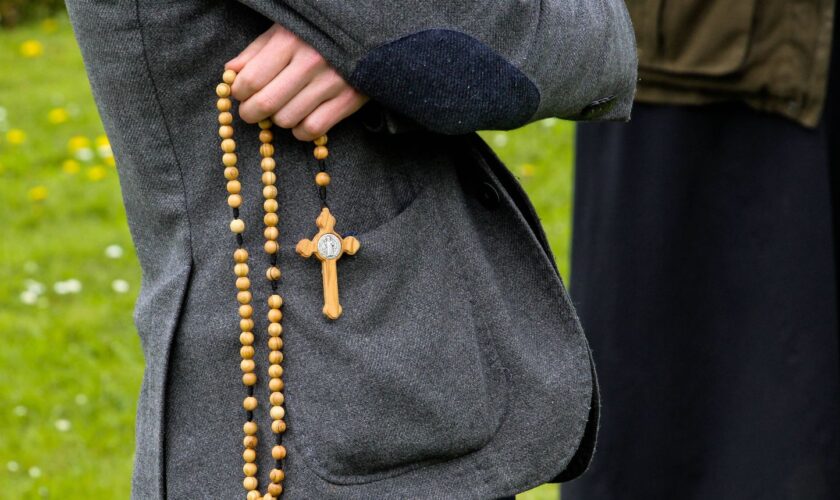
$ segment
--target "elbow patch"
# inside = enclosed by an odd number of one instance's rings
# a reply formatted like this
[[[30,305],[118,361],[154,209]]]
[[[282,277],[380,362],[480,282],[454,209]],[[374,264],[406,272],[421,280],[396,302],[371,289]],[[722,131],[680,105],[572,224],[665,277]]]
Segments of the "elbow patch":
[[[482,129],[511,129],[525,124],[538,108],[540,97],[536,86],[525,74],[488,46],[471,36],[450,29],[430,29],[417,32],[379,46],[368,52],[358,63],[349,79],[351,84],[377,101],[401,113],[434,131],[450,134],[460,134]]]

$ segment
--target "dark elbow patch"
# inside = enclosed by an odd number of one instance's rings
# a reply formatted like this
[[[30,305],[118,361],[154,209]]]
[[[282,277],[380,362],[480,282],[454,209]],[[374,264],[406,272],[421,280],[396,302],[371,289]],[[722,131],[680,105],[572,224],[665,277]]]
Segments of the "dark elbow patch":
[[[414,33],[374,48],[360,60],[350,78],[350,83],[375,100],[411,118],[432,130],[449,134],[459,134],[481,129],[509,129],[524,125],[536,111],[540,100],[538,89],[525,74],[492,49],[475,38],[457,31],[445,29],[431,29]]]

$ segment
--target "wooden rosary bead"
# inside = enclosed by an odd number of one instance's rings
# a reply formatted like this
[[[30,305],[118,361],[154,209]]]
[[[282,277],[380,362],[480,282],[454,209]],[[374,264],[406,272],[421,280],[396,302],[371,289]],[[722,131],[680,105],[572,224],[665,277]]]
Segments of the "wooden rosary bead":
[[[243,452],[243,457],[244,461],[248,463],[252,463],[255,462],[256,457],[256,453],[254,449],[245,449]]]
[[[328,149],[324,146],[317,146],[314,150],[314,155],[317,160],[322,160],[327,158],[329,154]]]
[[[233,153],[236,148],[236,144],[234,140],[230,138],[222,140],[221,144],[221,148],[224,153]]]
[[[279,232],[278,228],[273,226],[269,226],[264,229],[264,235],[265,239],[270,240],[277,240],[279,237]]]
[[[283,404],[284,402],[284,396],[282,392],[272,392],[270,396],[270,400],[271,404],[275,406],[279,406]]]
[[[244,318],[240,320],[240,330],[244,332],[249,332],[253,331],[254,324],[253,320],[249,318],[247,319]]]
[[[282,325],[278,322],[273,322],[269,324],[268,328],[268,332],[271,337],[277,337],[281,335],[283,330]]]
[[[277,309],[273,308],[271,309],[270,309],[267,315],[268,320],[273,323],[278,323],[281,321],[282,317],[282,313],[280,309]]]
[[[271,309],[279,309],[283,306],[283,301],[281,296],[277,294],[274,294],[268,297],[268,304]]]
[[[266,158],[262,158],[261,163],[261,167],[263,171],[272,171],[274,170],[276,166],[276,162],[273,158],[267,157]]]
[[[254,435],[246,435],[244,439],[243,440],[243,446],[246,448],[251,449],[255,449],[257,446],[258,442],[258,438]]]
[[[223,81],[229,85],[233,84],[233,82],[234,82],[237,72],[231,69],[227,69],[229,70],[225,70],[222,77]]]
[[[224,171],[224,175],[227,180],[234,180],[238,179],[239,173],[239,172],[238,168],[234,167],[226,167]]]
[[[252,298],[252,296],[251,292],[247,291],[241,291],[237,293],[237,300],[242,304],[246,304],[251,302]]]
[[[229,97],[231,91],[230,86],[226,83],[219,83],[216,88],[216,92],[217,96],[222,98],[227,97]]]
[[[269,388],[271,391],[278,392],[283,390],[284,386],[282,379],[270,379],[269,384]]]
[[[278,206],[278,202],[274,199],[267,199],[266,201],[265,199],[263,206],[265,211],[273,213],[273,212],[277,212]]]
[[[273,132],[269,129],[262,129],[259,134],[259,138],[262,143],[268,143],[272,141],[273,139]]]
[[[281,483],[285,478],[285,474],[283,470],[275,468],[271,470],[269,477],[273,483]]]
[[[223,125],[219,127],[219,136],[224,139],[228,138],[232,138],[233,134],[233,130],[232,126],[228,125]]]
[[[272,337],[268,339],[268,345],[270,349],[274,350],[278,350],[282,349],[283,343],[282,339],[279,337]],[[280,389],[276,389],[273,387],[269,387],[273,390],[282,390]]]
[[[240,363],[240,367],[242,372],[249,373],[253,372],[256,366],[254,361],[250,359],[243,359]],[[247,402],[247,397],[246,400]]]
[[[240,343],[243,345],[253,345],[254,341],[254,336],[252,332],[242,332],[240,335]]]
[[[243,484],[245,488],[245,489],[250,491],[256,489],[258,485],[258,480],[254,477],[247,477],[243,480]]]
[[[284,421],[282,420],[274,420],[271,425],[272,432],[275,434],[280,434],[286,431],[286,425]]]
[[[261,177],[262,183],[265,185],[274,185],[276,181],[276,175],[274,172],[268,171],[263,173]]]
[[[276,226],[279,222],[279,216],[275,213],[267,213],[266,215],[265,213],[263,220],[265,225],[268,226]]]
[[[266,253],[271,254],[277,253],[279,249],[279,244],[275,241],[266,241],[264,245],[264,249]]]
[[[247,276],[249,272],[249,268],[247,264],[247,263],[242,262],[240,263],[235,264],[234,268],[234,272],[236,276],[243,277]]]
[[[241,277],[236,279],[236,288],[242,291],[248,290],[250,286],[250,282],[249,278],[245,277]]]
[[[314,144],[317,146],[324,146],[326,145],[328,140],[328,136],[326,135],[322,135],[314,140]]]
[[[270,157],[274,155],[274,148],[272,144],[267,143],[263,143],[260,147],[260,154],[264,157]]]
[[[257,471],[257,465],[254,463],[246,463],[243,467],[243,473],[248,477],[252,477],[256,475]]]
[[[248,252],[244,248],[240,248],[235,250],[233,256],[236,263],[247,263],[248,257]]]
[[[283,369],[281,365],[277,364],[273,364],[269,366],[268,374],[273,378],[278,378],[282,377],[283,373]]]
[[[269,354],[269,362],[273,364],[278,364],[282,363],[284,356],[282,352],[278,351],[271,351]]]
[[[267,493],[259,500],[278,500],[269,493]]]
[[[230,110],[232,106],[232,101],[228,98],[219,98],[217,101],[217,109],[222,112],[225,112]]]
[[[248,319],[252,317],[253,311],[252,305],[244,304],[239,306],[238,311],[240,317],[244,319]]]
[[[252,411],[257,408],[258,403],[256,398],[252,396],[247,396],[243,401],[243,408],[247,411]],[[245,361],[249,361],[251,360],[247,360]]]
[[[252,372],[248,373],[244,373],[242,377],[243,385],[248,386],[253,386],[256,384],[257,378],[256,374]]]
[[[266,272],[266,276],[268,280],[275,281],[280,279],[281,275],[280,269],[275,266],[272,266],[268,268]]]
[[[272,127],[273,123],[270,119],[264,119],[260,121],[259,120],[258,124],[260,128],[264,130]]]
[[[237,162],[237,157],[236,153],[224,153],[222,157],[222,161],[224,165],[229,167],[236,166]]]
[[[231,194],[239,194],[241,190],[241,183],[237,180],[231,180],[227,182],[226,187],[227,191]]]
[[[237,194],[233,194],[228,196],[227,200],[228,204],[231,208],[238,208],[241,206],[242,200],[241,195]]]
[[[283,419],[285,415],[285,411],[283,407],[281,406],[272,406],[270,410],[270,416],[275,420],[281,420]]]
[[[317,172],[315,179],[316,184],[320,187],[325,187],[329,185],[330,181],[330,175],[326,172]]]
[[[253,346],[242,346],[240,349],[240,356],[244,359],[253,359],[253,358],[255,354],[255,350]]]
[[[262,500],[262,496],[260,494],[257,490],[252,490],[247,493],[246,500]]]
[[[279,496],[282,492],[282,487],[280,484],[274,483],[270,483],[267,488],[267,492],[273,496]]]
[[[286,456],[286,449],[284,446],[280,445],[276,445],[272,447],[272,457],[276,460],[281,460],[285,458]]]
[[[247,421],[243,426],[243,431],[246,435],[251,436],[252,436],[256,435],[258,428],[256,422],[251,421]]]
[[[263,187],[263,197],[266,199],[274,199],[277,197],[278,191],[276,187],[272,185],[267,185]]]
[[[231,113],[227,111],[226,111],[219,113],[218,119],[218,123],[221,125],[231,125],[233,121],[233,117]]]
[[[245,224],[243,220],[239,219],[233,219],[230,224],[230,228],[232,232],[239,234],[243,233],[245,229]]]

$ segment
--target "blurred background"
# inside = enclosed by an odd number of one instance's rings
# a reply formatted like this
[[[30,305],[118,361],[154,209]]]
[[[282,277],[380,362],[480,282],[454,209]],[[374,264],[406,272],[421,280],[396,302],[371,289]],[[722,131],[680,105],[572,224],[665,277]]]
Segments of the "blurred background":
[[[135,407],[143,369],[143,359],[131,316],[140,282],[140,269],[134,253],[122,204],[116,165],[94,104],[77,44],[60,0],[0,0],[0,197],[3,231],[0,241],[0,463],[0,499],[41,498],[128,498],[133,456]],[[568,276],[568,250],[571,232],[573,124],[547,119],[514,132],[491,132],[482,134],[525,186],[541,217],[564,277]],[[517,497],[526,500],[557,499],[557,485],[547,485]]]

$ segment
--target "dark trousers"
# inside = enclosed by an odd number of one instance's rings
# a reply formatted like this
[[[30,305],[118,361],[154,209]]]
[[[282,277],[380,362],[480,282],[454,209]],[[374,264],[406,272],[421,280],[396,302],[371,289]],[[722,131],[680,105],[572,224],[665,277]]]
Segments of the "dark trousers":
[[[818,130],[807,129],[789,120],[733,104],[693,107],[638,105],[629,124],[583,124],[578,129],[571,293],[592,347],[602,392],[602,417],[597,451],[589,473],[563,487],[563,500],[753,499],[826,500],[840,498],[840,353],[838,327],[838,302],[840,174],[840,84],[835,54],[827,106]]]

